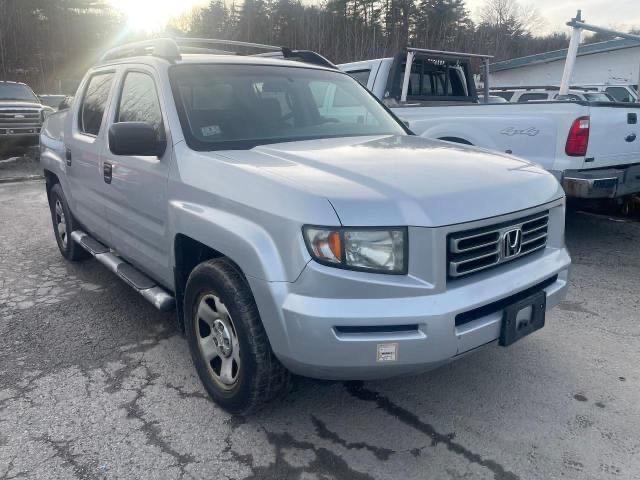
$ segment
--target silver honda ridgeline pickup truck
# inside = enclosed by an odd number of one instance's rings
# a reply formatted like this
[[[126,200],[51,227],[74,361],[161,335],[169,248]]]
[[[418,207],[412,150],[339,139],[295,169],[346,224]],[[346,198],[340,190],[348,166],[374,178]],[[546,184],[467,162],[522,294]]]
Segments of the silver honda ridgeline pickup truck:
[[[168,41],[143,56],[108,55],[84,77],[72,108],[47,118],[41,136],[41,155],[56,240],[63,256],[70,261],[95,257],[161,310],[175,309],[201,380],[213,400],[232,413],[248,413],[287,389],[291,373],[323,379],[373,379],[427,371],[486,344],[508,345],[545,325],[545,312],[559,302],[566,293],[570,258],[564,244],[565,196],[556,179],[540,167],[507,155],[416,137],[355,79],[334,69],[289,60],[250,55],[186,54]]]

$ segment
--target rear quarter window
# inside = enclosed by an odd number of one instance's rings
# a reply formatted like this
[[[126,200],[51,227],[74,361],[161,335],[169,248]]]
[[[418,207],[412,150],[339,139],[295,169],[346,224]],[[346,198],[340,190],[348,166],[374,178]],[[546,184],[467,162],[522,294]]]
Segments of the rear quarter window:
[[[347,72],[349,75],[355,79],[364,86],[365,86],[366,88],[368,81],[371,71],[370,69],[363,69],[361,70],[356,70]]]

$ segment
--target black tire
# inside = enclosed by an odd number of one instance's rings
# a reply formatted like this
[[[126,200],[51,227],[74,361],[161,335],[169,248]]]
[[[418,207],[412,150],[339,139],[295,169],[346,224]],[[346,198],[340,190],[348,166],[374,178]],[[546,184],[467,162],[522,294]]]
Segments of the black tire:
[[[56,183],[51,189],[49,197],[50,201],[50,207],[55,238],[62,256],[69,261],[79,261],[87,259],[92,256],[79,245],[71,239],[70,235],[77,227],[76,222],[72,215],[60,184]],[[58,225],[62,219],[66,226],[64,235],[58,227]],[[60,208],[63,214],[63,218],[61,219],[60,212]]]
[[[185,291],[184,308],[185,331],[194,364],[200,378],[206,390],[215,402],[230,413],[244,415],[254,412],[268,402],[288,392],[290,381],[290,374],[275,356],[271,348],[249,285],[237,267],[229,259],[219,258],[200,263],[190,274]],[[227,310],[232,332],[238,345],[239,365],[236,365],[236,375],[235,384],[223,385],[215,371],[215,361],[222,358],[219,352],[214,359],[207,360],[203,351],[202,342],[213,339],[216,335],[211,327],[200,318],[198,312],[203,301],[210,304],[210,299],[215,296],[222,303],[222,309],[214,308],[216,312]],[[202,330],[209,330],[209,334]]]

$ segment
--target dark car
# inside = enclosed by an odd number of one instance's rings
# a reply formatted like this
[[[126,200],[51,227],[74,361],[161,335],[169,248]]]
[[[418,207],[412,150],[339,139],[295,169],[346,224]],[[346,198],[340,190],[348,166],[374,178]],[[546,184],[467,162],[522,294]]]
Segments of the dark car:
[[[43,105],[30,87],[23,83],[8,81],[0,81],[0,156],[31,146],[38,145],[41,126],[45,116],[54,111],[51,107]]]

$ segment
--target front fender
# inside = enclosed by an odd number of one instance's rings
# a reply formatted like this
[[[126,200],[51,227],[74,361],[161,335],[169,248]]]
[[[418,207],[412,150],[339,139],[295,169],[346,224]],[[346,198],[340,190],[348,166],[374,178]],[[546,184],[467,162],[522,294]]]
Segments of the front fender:
[[[66,174],[66,150],[64,142],[64,124],[66,117],[66,111],[62,111],[51,115],[46,118],[41,129],[40,140],[40,163],[43,169],[56,175],[61,185],[70,206],[73,204],[73,196]]]
[[[210,206],[180,201],[170,201],[169,220],[172,224],[171,231],[185,235],[217,251],[234,261],[246,276],[268,281],[295,281],[310,259],[304,243],[300,229],[292,223],[281,223],[275,231],[268,231],[260,225],[246,218]],[[286,253],[287,259],[282,258],[281,251]]]

